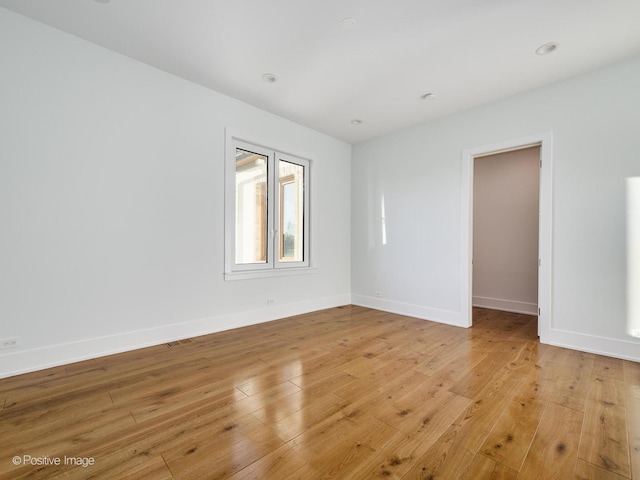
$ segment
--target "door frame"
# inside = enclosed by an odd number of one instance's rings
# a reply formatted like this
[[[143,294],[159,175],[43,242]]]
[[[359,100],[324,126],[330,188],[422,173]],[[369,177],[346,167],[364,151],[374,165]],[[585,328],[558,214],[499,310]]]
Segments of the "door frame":
[[[552,131],[482,146],[465,149],[462,153],[462,188],[461,261],[460,266],[461,290],[460,290],[462,326],[472,327],[472,283],[473,269],[472,265],[473,245],[473,171],[475,158],[500,153],[538,146],[540,147],[539,234],[538,305],[538,332],[541,342],[545,342],[549,337],[552,323],[552,197],[553,149],[553,136]]]

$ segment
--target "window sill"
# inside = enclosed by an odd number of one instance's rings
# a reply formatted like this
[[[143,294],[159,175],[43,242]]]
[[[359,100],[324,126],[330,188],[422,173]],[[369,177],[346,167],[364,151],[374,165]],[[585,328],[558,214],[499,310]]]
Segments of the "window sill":
[[[295,268],[280,268],[276,269],[232,272],[224,273],[224,281],[230,281],[252,279],[266,278],[288,276],[312,274],[317,273],[317,267],[297,267]]]

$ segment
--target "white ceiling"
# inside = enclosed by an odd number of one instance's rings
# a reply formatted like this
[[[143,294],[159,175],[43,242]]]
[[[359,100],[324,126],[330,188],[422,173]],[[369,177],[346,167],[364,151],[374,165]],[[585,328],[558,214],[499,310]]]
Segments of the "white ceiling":
[[[167,0],[38,0],[0,0],[1,6],[120,53],[251,104],[352,144],[569,77],[640,52],[640,0]],[[533,53],[538,46],[551,41],[559,43],[559,49],[551,55],[538,56]],[[350,17],[357,21],[354,29],[342,29],[341,20]],[[267,71],[279,77],[276,83],[265,83],[261,77]],[[437,93],[437,100],[421,100],[421,96],[430,92]],[[352,125],[352,119],[362,119],[362,125]]]

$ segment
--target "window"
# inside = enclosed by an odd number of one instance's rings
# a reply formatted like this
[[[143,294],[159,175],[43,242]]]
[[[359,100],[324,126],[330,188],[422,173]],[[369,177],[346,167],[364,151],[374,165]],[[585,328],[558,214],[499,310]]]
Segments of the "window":
[[[227,134],[225,185],[226,192],[225,231],[225,272],[228,277],[236,277],[240,274],[282,274],[310,266],[309,250],[310,238],[309,204],[310,160],[279,152],[257,144],[250,143]]]

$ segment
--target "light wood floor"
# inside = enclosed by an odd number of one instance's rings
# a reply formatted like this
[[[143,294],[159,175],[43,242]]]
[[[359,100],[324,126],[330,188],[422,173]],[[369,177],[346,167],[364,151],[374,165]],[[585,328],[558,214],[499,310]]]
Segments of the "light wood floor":
[[[473,329],[462,329],[358,307],[348,306],[254,326],[0,380],[0,478],[131,479],[372,479],[618,479],[640,478],[640,364],[538,344],[535,317],[476,309]],[[93,458],[93,466],[12,464],[15,456],[23,463],[27,454],[37,463],[68,457]]]

